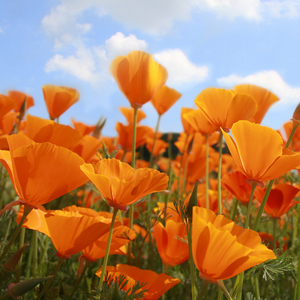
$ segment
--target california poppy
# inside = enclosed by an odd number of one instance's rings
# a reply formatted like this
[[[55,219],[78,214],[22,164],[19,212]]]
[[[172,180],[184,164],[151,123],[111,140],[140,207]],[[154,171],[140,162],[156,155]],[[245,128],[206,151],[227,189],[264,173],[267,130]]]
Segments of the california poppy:
[[[56,86],[48,84],[49,85],[43,85],[42,87],[44,98],[50,118],[53,120],[59,117],[71,106],[79,100],[79,95],[78,91],[72,88],[61,86]]]
[[[153,148],[154,139],[150,138],[147,139],[146,147],[149,152],[149,153],[153,152],[153,156],[158,156],[159,154],[163,154],[169,145],[168,143],[163,140],[159,139],[157,139],[156,138],[155,143]]]
[[[34,106],[34,101],[32,96],[27,95],[24,93],[19,91],[11,90],[12,91],[8,91],[8,97],[14,101],[14,110],[17,112],[19,112],[26,98],[26,112],[30,107]]]
[[[79,132],[82,136],[88,135],[93,132],[96,128],[96,125],[88,125],[81,122],[75,121],[75,119],[73,118],[71,119],[74,129]]]
[[[74,146],[78,144],[82,139],[82,137],[79,132],[69,126],[57,123],[51,120],[49,120],[30,115],[26,115],[26,136],[32,140],[39,143],[47,142],[70,149]]]
[[[213,88],[206,88],[198,94],[195,100],[196,105],[202,110],[211,123],[218,128],[222,128],[226,130],[230,129],[234,123],[240,120],[247,120],[253,117],[257,110],[257,104],[253,97],[246,94],[236,93],[230,90]]]
[[[241,202],[246,203],[248,203],[250,198],[252,186],[247,181],[248,178],[240,171],[236,171],[231,173],[225,174],[222,178],[222,186],[230,192],[235,198]]]
[[[176,222],[167,218],[165,228],[161,223],[157,223],[154,227],[154,231],[155,239],[158,251],[161,258],[163,262],[166,267],[173,266],[180,264],[188,260],[189,256],[189,251],[188,244],[183,241],[178,239],[178,237],[185,239],[187,235],[185,224],[182,222]]]
[[[264,88],[251,84],[242,84],[234,87],[234,90],[239,93],[247,94],[253,97],[254,99],[257,103],[257,110],[255,114],[252,118],[249,119],[250,122],[257,123],[261,123],[266,113],[270,107],[272,105],[276,102],[279,101],[279,98],[268,90]]]
[[[122,107],[119,109],[126,119],[129,124],[133,124],[134,118],[134,108],[130,108]],[[146,118],[146,115],[140,108],[137,112],[137,123],[138,123],[142,120]]]
[[[29,205],[35,207],[35,206],[47,203],[71,191],[81,185],[87,182],[88,178],[83,174],[79,168],[84,162],[82,158],[68,149],[48,143],[35,143],[27,137],[23,135],[12,135],[7,137],[9,147],[9,151],[0,151],[0,161],[4,166],[8,172],[13,184],[19,199],[7,205],[1,212],[14,205],[21,204]]]
[[[199,276],[204,280],[214,283],[218,281],[230,278],[258,264],[270,259],[276,259],[274,253],[265,246],[261,244],[261,239],[258,233],[249,229],[244,229],[222,215],[217,216],[211,211],[204,208],[197,207],[193,207],[192,245],[193,258],[196,266],[199,271]]]
[[[98,162],[94,167],[90,164],[85,164],[80,167],[81,169],[86,175],[96,186],[106,200],[108,205],[122,210],[126,210],[128,205],[136,202],[145,196],[152,193],[165,190],[168,185],[168,177],[165,173],[161,173],[157,170],[144,168],[135,170],[126,163],[123,163],[115,159],[105,159]]]
[[[270,128],[249,122],[250,121],[239,121],[232,126],[231,132],[234,138],[233,138],[223,131],[223,132],[227,145],[236,164],[243,174],[250,180],[261,182],[274,179],[286,173],[300,165],[300,153],[295,153],[289,149],[283,148],[283,141],[280,135],[275,131]]]
[[[126,56],[119,56],[113,60],[110,67],[110,71],[118,84],[119,88],[128,100],[133,108],[139,108],[144,104],[151,100],[160,87],[166,82],[168,74],[165,68],[154,60],[151,55],[142,51],[132,51]]]
[[[163,85],[155,94],[151,101],[152,104],[158,113],[159,115],[163,115],[165,112],[169,110],[171,106],[175,104],[179,99],[181,97],[181,93],[177,92],[175,89],[167,87],[168,86]]]
[[[201,109],[196,109],[198,110],[191,110],[183,115],[183,118],[193,127],[195,131],[205,135],[210,134],[214,132],[218,129],[215,125],[211,124],[209,120]]]
[[[271,189],[268,199],[264,208],[265,212],[270,216],[274,218],[279,218],[290,210],[296,204],[300,203],[300,201],[294,201],[295,196],[299,192],[299,188],[297,188],[289,184],[279,184],[274,187],[276,188]],[[267,189],[257,187],[254,193],[255,196],[261,203],[266,190]]]
[[[187,135],[194,134],[196,132],[195,128],[188,122],[184,116],[186,114],[190,112],[195,111],[191,108],[186,108],[182,107],[181,110],[181,120],[184,131]]]
[[[133,286],[137,280],[141,283],[148,283],[142,288],[147,290],[143,299],[146,300],[155,300],[159,299],[162,295],[174,286],[178,284],[180,280],[172,277],[164,273],[158,274],[152,271],[148,270],[143,270],[133,266],[117,264],[116,267],[108,266],[106,270],[108,274],[108,279],[110,275],[111,280],[117,280],[121,274],[125,275],[128,282],[123,288],[126,291],[133,287]],[[102,272],[102,267],[96,273],[97,276],[100,277]]]
[[[13,99],[10,98],[4,95],[0,94],[0,119],[2,119],[4,115],[5,115],[9,112],[15,107],[15,103],[14,103]]]

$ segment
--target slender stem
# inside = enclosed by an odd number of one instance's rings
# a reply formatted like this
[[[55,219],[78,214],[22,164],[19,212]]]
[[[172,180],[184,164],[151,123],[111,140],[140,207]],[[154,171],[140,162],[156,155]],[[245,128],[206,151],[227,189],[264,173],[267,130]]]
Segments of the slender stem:
[[[201,300],[204,295],[206,290],[210,283],[209,281],[204,280],[202,284],[202,286],[197,298],[197,300]]]
[[[248,229],[250,220],[250,215],[252,204],[253,199],[254,191],[257,185],[257,183],[256,182],[252,182],[252,187],[250,197],[248,204],[246,219],[245,221],[244,228]]]
[[[8,222],[8,223],[5,235],[4,239],[4,243],[6,243],[8,235],[10,231],[11,224],[12,220],[12,218],[10,218]]]
[[[237,214],[238,201],[237,199],[233,197],[233,203],[230,214],[230,218],[233,222],[235,220],[236,212]]]
[[[45,260],[47,252],[49,242],[50,238],[49,240],[48,236],[45,236],[44,246],[42,254],[40,260],[40,264],[42,264]]]
[[[59,260],[57,265],[55,269],[52,274],[54,276],[48,280],[44,286],[42,290],[39,294],[36,300],[42,299],[41,298],[47,290],[51,284],[53,280],[55,275],[56,275],[62,264],[62,263],[67,259],[63,257],[59,257]]]
[[[243,283],[244,279],[244,272],[243,272],[238,275],[240,275],[239,278],[239,282],[238,291],[237,300],[241,300],[242,298]]]
[[[297,280],[298,278],[297,283],[297,300],[300,300],[300,254],[298,257],[298,265]]]
[[[222,300],[223,298],[223,293],[220,287],[218,287],[218,300]]]
[[[231,296],[227,290],[222,280],[218,280],[220,281],[217,281],[217,283],[219,287],[220,290],[224,293],[225,297],[229,300],[233,300],[231,297]]]
[[[222,132],[220,132],[219,149],[219,155],[218,172],[218,210],[219,214],[222,214],[222,205],[221,188],[221,175],[222,157],[222,152],[223,136]]]
[[[256,275],[254,275],[254,283],[256,298],[259,299],[260,299],[260,292],[259,287],[258,276]]]
[[[153,168],[153,153],[156,140],[159,127],[159,125],[161,116],[159,113],[158,118],[155,130],[154,138],[152,147],[150,157],[150,166],[148,167]]]
[[[186,159],[184,168],[183,181],[181,192],[181,193],[182,198],[184,193],[187,180],[187,175],[188,159],[188,153],[187,155],[187,159]]]
[[[291,142],[295,132],[299,125],[297,126],[293,126],[293,128],[290,135],[285,147],[286,148],[288,148]]]
[[[206,137],[206,177],[205,175],[206,181],[205,179],[206,183],[206,208],[209,209],[209,150],[208,135],[204,136]]]
[[[100,293],[102,290],[102,285],[105,275],[107,265],[109,254],[111,241],[112,239],[113,231],[115,220],[118,210],[117,208],[114,208],[113,213],[109,235],[107,243],[106,251],[103,263],[101,275],[99,285]]]
[[[290,248],[294,249],[296,245],[296,241],[298,228],[298,224],[299,216],[298,218],[299,212],[298,214],[298,210],[297,208],[297,213],[293,216],[294,220],[293,225],[292,242],[292,247]]]
[[[37,231],[34,230],[32,233],[32,239],[33,241],[32,246],[33,250],[32,263],[32,274],[33,278],[36,278],[37,276],[37,262],[38,258],[37,241]]]
[[[30,212],[32,209],[33,208],[25,205],[24,210],[24,212],[22,218],[15,231],[10,240],[4,249],[0,257],[0,263],[2,262],[10,248],[17,236],[22,227],[23,224],[27,216]]]
[[[22,269],[22,260],[23,254],[22,254],[18,262],[17,267],[16,274],[15,283],[18,283],[20,280]],[[19,245],[19,249],[23,247],[25,239],[25,229],[26,228],[22,227],[20,233]]]
[[[275,180],[275,179],[271,180],[270,180],[267,188],[265,193],[261,204],[257,215],[255,221],[255,223],[253,227],[253,230],[256,231],[258,230],[259,225],[263,211],[267,201],[269,195],[273,184]]]
[[[79,278],[76,282],[76,283],[70,295],[67,300],[71,300],[76,291],[82,280],[85,275],[85,273],[87,269],[92,262],[93,261],[87,260],[85,258],[85,265]]]
[[[31,270],[32,258],[33,250],[32,246],[33,242],[33,236],[32,234],[31,241],[31,247],[29,248],[29,252],[27,258],[26,271],[25,278],[28,279],[30,278],[31,274]]]
[[[197,289],[195,283],[195,273],[193,257],[192,250],[192,219],[189,219],[188,232],[188,236],[189,254],[189,261],[191,277],[191,286],[192,296],[192,300],[196,300],[197,293]]]
[[[136,146],[136,132],[137,116],[137,112],[138,108],[136,106],[134,109],[133,134],[132,145],[132,158],[131,165],[135,170],[135,164]],[[134,204],[130,204],[129,207],[129,228],[131,229],[133,228],[134,208]],[[132,243],[130,242],[128,243],[127,254],[127,260],[129,265],[132,265],[132,259],[131,255],[132,251]]]

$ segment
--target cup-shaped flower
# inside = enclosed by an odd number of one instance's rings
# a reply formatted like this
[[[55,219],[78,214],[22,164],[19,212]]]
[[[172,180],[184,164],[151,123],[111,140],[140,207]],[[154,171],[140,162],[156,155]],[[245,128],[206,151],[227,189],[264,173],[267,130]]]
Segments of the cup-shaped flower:
[[[300,202],[300,201],[294,201],[294,198],[299,191],[299,189],[289,184],[279,184],[271,190],[268,199],[264,208],[265,212],[270,216],[274,218],[279,218],[289,211],[293,206]],[[266,189],[257,187],[254,194],[257,199],[262,202]]]
[[[268,90],[264,88],[251,84],[242,84],[234,87],[234,89],[237,93],[241,93],[246,94],[252,96],[257,103],[257,110],[255,114],[249,121],[255,123],[261,123],[265,115],[268,110],[275,102],[279,101],[279,98]]]
[[[26,98],[26,112],[30,107],[34,106],[34,101],[32,96],[27,95],[24,93],[19,91],[11,90],[12,91],[8,91],[8,97],[14,101],[14,110],[17,112],[19,112]]]
[[[250,180],[254,180],[261,182],[274,179],[286,173],[300,165],[300,153],[295,153],[289,149],[283,148],[283,141],[280,134],[270,128],[249,122],[250,121],[239,121],[232,126],[231,132],[234,138],[234,139],[223,131],[223,134],[234,161],[243,174]]]
[[[192,247],[193,257],[196,266],[202,279],[215,283],[215,282],[233,277],[251,267],[270,259],[276,259],[275,254],[265,246],[261,244],[261,239],[258,233],[249,229],[244,229],[222,215],[217,216],[211,211],[204,208],[197,207],[193,207]]]
[[[24,135],[12,135],[7,137],[9,147],[10,151],[0,151],[0,161],[4,166],[8,172],[18,196],[19,200],[11,203],[6,206],[5,210],[14,205],[20,204],[24,204],[32,206],[38,206],[49,202],[73,190],[84,183],[89,179],[81,172],[79,166],[83,164],[84,160],[76,154],[65,148],[48,143],[35,143]]]
[[[128,282],[123,289],[126,291],[133,287],[137,280],[141,283],[148,283],[142,288],[149,290],[145,293],[144,300],[157,300],[165,293],[174,286],[178,284],[180,280],[172,277],[164,273],[158,274],[152,271],[148,270],[143,270],[133,266],[125,265],[118,264],[116,267],[108,266],[106,270],[108,273],[108,279],[110,275],[112,280],[118,279],[121,274],[125,275]],[[102,267],[96,273],[97,276],[101,277]]]
[[[168,74],[165,68],[154,60],[151,55],[142,51],[132,51],[126,56],[119,56],[113,60],[110,67],[110,71],[117,83],[121,91],[128,100],[133,108],[139,107],[151,100],[160,87],[166,82]]]
[[[4,95],[0,94],[0,119],[1,119],[9,112],[15,107],[15,103],[14,103],[13,99],[10,98]]]
[[[124,107],[122,107],[119,109],[120,111],[126,119],[128,123],[129,124],[133,124],[134,120],[134,109],[130,107],[131,108]],[[146,118],[146,115],[140,108],[137,112],[137,123],[138,123],[142,120]]]
[[[47,108],[49,115],[52,120],[57,118],[61,116],[67,109],[79,100],[79,95],[78,91],[72,88],[61,86],[48,85],[50,84],[46,85],[43,85],[42,87],[44,98]]]
[[[241,202],[246,203],[248,203],[250,198],[252,188],[250,183],[247,182],[247,177],[240,171],[236,171],[231,173],[225,174],[222,178],[222,186],[230,192],[235,198]]]
[[[167,218],[165,228],[161,223],[157,223],[154,227],[154,232],[157,248],[160,256],[165,266],[174,266],[182,263],[189,259],[189,251],[188,244],[183,241],[178,239],[178,237],[185,239],[187,234],[184,222],[176,222]]]
[[[222,128],[226,130],[230,129],[234,123],[240,120],[247,120],[253,117],[257,110],[257,104],[253,97],[249,95],[238,93],[228,90],[224,89],[210,88],[206,88],[196,97],[195,102],[198,107],[204,112],[206,116],[212,124],[218,128]]]
[[[191,108],[186,108],[182,107],[181,110],[181,120],[184,131],[187,134],[194,134],[196,131],[192,125],[188,122],[184,116],[186,114],[195,110]]]
[[[74,120],[76,119],[72,118],[71,121],[74,128],[77,131],[83,136],[88,135],[93,132],[96,128],[96,125],[88,125],[84,123],[76,121]]]
[[[94,167],[90,164],[85,164],[80,167],[81,169],[94,184],[98,189],[106,200],[108,205],[122,210],[126,210],[128,205],[136,202],[145,196],[149,194],[167,189],[168,183],[168,177],[166,174],[150,168],[143,168],[135,170],[126,163],[123,163],[115,159],[105,159],[98,162]]]
[[[168,87],[164,85],[159,89],[151,100],[151,102],[154,107],[158,113],[159,115],[163,115],[166,112],[178,101],[182,94],[178,92],[174,89]]]

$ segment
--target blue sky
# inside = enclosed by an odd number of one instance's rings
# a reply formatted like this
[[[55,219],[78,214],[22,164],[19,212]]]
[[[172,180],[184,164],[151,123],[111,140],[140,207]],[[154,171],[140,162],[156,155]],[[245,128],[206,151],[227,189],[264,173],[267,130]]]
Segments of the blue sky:
[[[180,116],[180,107],[195,107],[194,99],[201,90],[207,87],[231,88],[238,83],[251,83],[267,88],[277,95],[281,100],[274,105],[265,117],[263,124],[277,129],[290,119],[294,109],[300,101],[300,0],[275,0],[271,1],[247,0],[87,0],[50,0],[46,1],[34,0],[13,0],[0,2],[0,93],[5,94],[12,89],[25,92],[33,96],[36,104],[28,113],[48,118],[41,88],[43,84],[53,84],[76,88],[80,93],[80,101],[67,111],[60,119],[61,123],[70,124],[70,118],[90,124],[95,124],[101,115],[108,118],[103,134],[113,136],[117,134],[114,129],[116,121],[126,122],[117,108],[124,106],[128,106],[128,102],[118,89],[117,85],[108,70],[111,60],[120,55],[125,55],[134,50],[142,50],[152,54],[155,59],[167,68],[169,76],[166,84],[182,93],[181,99],[162,117],[160,130],[164,132],[171,131],[181,131]],[[154,127],[157,120],[157,114],[149,102],[142,107],[148,118],[141,123]]]

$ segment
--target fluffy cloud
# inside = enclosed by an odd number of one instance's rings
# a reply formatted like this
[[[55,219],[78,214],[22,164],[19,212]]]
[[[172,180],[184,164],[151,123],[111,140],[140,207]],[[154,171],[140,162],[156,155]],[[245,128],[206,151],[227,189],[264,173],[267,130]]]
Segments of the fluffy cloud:
[[[243,18],[257,21],[274,17],[292,17],[299,16],[300,9],[300,5],[299,1],[293,0],[269,0],[265,1],[261,0],[202,0],[153,0],[149,1],[131,0],[124,1],[124,0],[61,0],[61,4],[52,9],[50,13],[43,18],[42,23],[42,27],[47,35],[53,39],[56,49],[66,45],[80,46],[84,41],[83,37],[92,29],[92,25],[88,22],[81,22],[78,20],[84,20],[84,15],[86,11],[93,9],[100,18],[106,15],[130,28],[135,28],[146,32],[153,35],[164,35],[170,30],[176,21],[189,21],[192,12],[196,12],[201,13],[206,11],[214,13],[223,18],[232,19],[239,18]]]
[[[187,57],[182,50],[178,49],[169,49],[153,55],[153,58],[161,64],[167,69],[169,74],[167,84],[168,85],[174,88],[188,88],[199,83],[204,81],[208,76],[208,68],[204,66],[198,66],[192,63]]]
[[[281,99],[278,103],[278,105],[291,104],[298,104],[300,100],[300,88],[293,87],[286,83],[280,75],[276,71],[272,70],[263,71],[243,77],[233,74],[227,77],[222,77],[217,80],[220,85],[225,86],[232,87],[235,85],[245,83],[258,85],[263,87],[271,91],[275,94]]]

